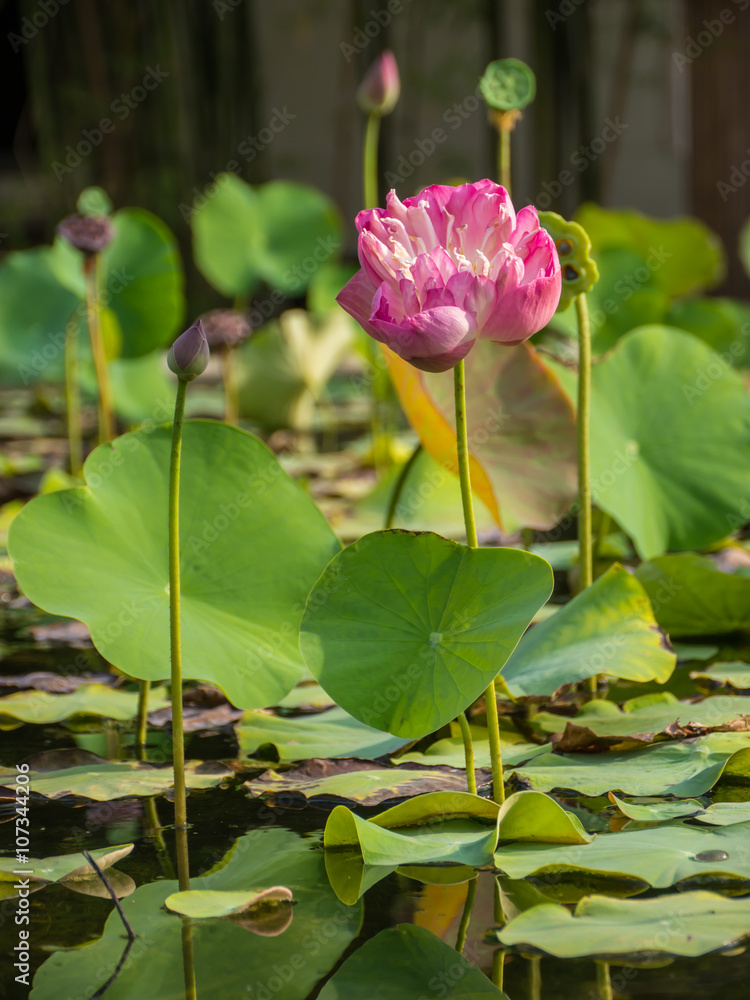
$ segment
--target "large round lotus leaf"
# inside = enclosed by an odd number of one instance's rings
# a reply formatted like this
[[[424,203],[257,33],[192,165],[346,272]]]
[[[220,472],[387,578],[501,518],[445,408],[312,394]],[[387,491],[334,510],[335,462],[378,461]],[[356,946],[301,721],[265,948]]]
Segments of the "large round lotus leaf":
[[[303,670],[296,637],[306,594],[340,544],[313,503],[283,471],[272,454],[258,439],[238,429],[210,421],[194,421],[184,425],[180,517],[183,675],[216,683],[236,706],[251,708],[275,703],[293,687]],[[87,486],[34,498],[14,520],[9,545],[20,585],[31,601],[53,613],[79,618],[89,626],[95,646],[113,664],[132,676],[153,680],[170,676],[167,519],[167,499],[171,427],[127,434],[93,451],[84,465]]]
[[[535,614],[551,593],[552,573],[546,561],[517,549],[495,548],[470,549],[431,533],[384,531],[365,536],[333,559],[309,595],[301,629],[301,648],[309,669],[339,705],[368,725],[403,736],[420,737],[439,729],[476,700],[498,673]]]
[[[330,972],[361,929],[362,905],[342,906],[326,882],[323,852],[311,850],[311,842],[283,829],[257,829],[237,841],[226,858],[209,874],[191,879],[191,891],[243,891],[249,886],[261,888],[282,884],[291,888],[296,902],[291,922],[283,933],[258,941],[237,918],[202,922],[192,925],[193,961],[199,1000],[272,997],[276,1000],[306,1000],[320,980]],[[121,906],[137,937],[132,951],[104,995],[108,1000],[182,1000],[184,996],[182,919],[164,907],[165,899],[178,891],[177,881],[163,880],[141,886]],[[55,951],[39,968],[34,979],[33,1000],[58,1000],[62,997],[90,1000],[116,972],[126,943],[120,916],[113,911],[99,940],[76,949]]]
[[[185,309],[183,268],[176,240],[169,228],[152,213],[138,208],[128,208],[118,212],[111,218],[117,235],[102,256],[100,281],[102,289],[106,289],[108,304],[119,320],[122,346],[121,353],[124,358],[139,357],[172,342],[184,319]]]
[[[557,523],[576,495],[576,460],[574,409],[557,379],[529,344],[499,349],[496,344],[478,340],[466,358],[467,416],[472,486],[499,526],[510,532],[524,526],[545,530]],[[453,372],[426,375],[385,348],[383,352],[402,407],[429,454],[444,468],[457,474]]]
[[[562,685],[575,683],[601,673],[633,681],[645,682],[655,680],[663,684],[673,672],[675,655],[665,644],[663,635],[659,632],[649,600],[643,587],[622,566],[616,565],[547,620],[538,624],[525,635],[503,669],[502,676],[513,695],[550,695]]]
[[[45,247],[9,254],[0,267],[0,374],[4,382],[25,385],[37,380],[55,380],[62,377],[64,365],[65,328],[80,301],[74,293],[60,284],[52,269],[52,249]]]
[[[593,496],[598,506],[612,516],[631,537],[642,558],[650,558],[666,551],[705,547],[727,534],[728,517],[738,517],[750,493],[750,399],[740,376],[699,339],[669,326],[643,326],[622,338],[611,355],[593,368],[591,446]]]
[[[592,338],[592,350],[594,354],[600,354],[612,348],[619,338],[635,327],[652,323],[663,321],[669,305],[669,296],[654,283],[653,274],[642,257],[628,249],[617,247],[596,250],[595,256],[600,274],[599,280],[588,296],[588,301]]]
[[[636,574],[652,601],[659,624],[671,635],[680,636],[726,634],[750,628],[750,581],[747,577],[723,573],[710,558],[693,553],[682,553],[658,557],[639,566]]]
[[[750,935],[750,900],[727,899],[715,893],[699,891],[645,900],[624,900],[593,895],[578,902],[574,914],[561,905],[544,904],[522,913],[496,933],[503,945],[529,946],[560,958],[595,956],[613,958],[617,956],[660,953],[669,955],[698,956],[720,949]]]
[[[255,189],[233,174],[225,173],[218,176],[204,203],[196,205],[191,216],[195,260],[199,270],[216,289],[228,296],[249,296],[263,280],[274,288],[291,295],[303,294],[312,274],[320,265],[336,257],[341,243],[341,226],[335,206],[324,194],[309,186],[283,181],[275,181]]]
[[[427,929],[405,924],[382,931],[357,950],[339,969],[319,994],[319,1000],[353,1000],[366,994],[368,1000],[416,1000],[423,997],[439,997],[445,1000],[480,1000],[484,998],[507,1000],[506,995],[496,988],[482,972],[471,966],[468,960]]]
[[[738,367],[747,367],[750,363],[750,306],[741,301],[727,298],[697,298],[675,303],[664,319],[668,324],[686,330],[702,340],[723,357],[728,363]]]
[[[725,266],[725,254],[718,236],[699,220],[693,218],[653,219],[634,211],[615,211],[604,209],[594,203],[586,203],[578,210],[575,220],[588,232],[598,261],[600,251],[614,246],[628,249],[642,257],[653,275],[653,284],[672,298],[712,287],[723,278]]]

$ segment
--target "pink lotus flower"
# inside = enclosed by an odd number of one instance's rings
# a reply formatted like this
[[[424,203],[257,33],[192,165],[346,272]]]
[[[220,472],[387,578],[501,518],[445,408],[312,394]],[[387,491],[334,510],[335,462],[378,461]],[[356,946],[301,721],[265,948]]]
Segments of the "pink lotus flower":
[[[470,350],[477,337],[508,345],[520,344],[545,326],[554,313],[561,293],[561,271],[555,245],[548,233],[540,227],[536,209],[527,206],[516,214],[506,189],[488,180],[456,187],[434,185],[402,203],[393,190],[386,198],[387,208],[361,211],[356,218],[360,271],[348,282],[336,299],[370,335],[416,367],[431,373],[454,367]]]

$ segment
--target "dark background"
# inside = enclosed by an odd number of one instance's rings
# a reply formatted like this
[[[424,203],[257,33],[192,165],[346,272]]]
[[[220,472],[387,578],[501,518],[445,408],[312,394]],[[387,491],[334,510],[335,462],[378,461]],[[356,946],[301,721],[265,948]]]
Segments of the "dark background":
[[[393,173],[427,148],[432,130],[442,126],[448,137],[397,186],[402,197],[431,182],[493,175],[495,137],[473,95],[484,66],[493,58],[515,55],[528,61],[538,76],[538,94],[514,136],[514,198],[571,214],[582,200],[595,199],[610,207],[633,207],[657,216],[694,213],[715,228],[731,253],[725,292],[746,296],[750,288],[735,255],[738,230],[750,212],[750,190],[742,166],[750,173],[750,0],[389,0],[350,0],[0,0],[0,252],[50,241],[58,218],[71,211],[81,188],[101,183],[118,206],[137,204],[155,211],[173,228],[188,259],[191,236],[184,208],[234,159],[249,182],[285,177],[317,185],[333,197],[348,220],[359,209],[362,120],[353,97],[358,81],[380,50],[389,46],[396,54],[402,74],[402,100],[383,125],[381,169]],[[106,117],[114,124],[86,156],[65,160]],[[593,152],[607,120],[626,123],[621,135],[601,152]],[[147,92],[141,83],[151,68],[168,75]],[[288,119],[279,132],[268,127]]]

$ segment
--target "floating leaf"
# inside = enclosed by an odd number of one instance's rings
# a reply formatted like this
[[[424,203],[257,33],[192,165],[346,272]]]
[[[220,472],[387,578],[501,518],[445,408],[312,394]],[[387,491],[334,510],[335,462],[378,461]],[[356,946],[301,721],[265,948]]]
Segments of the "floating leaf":
[[[308,667],[337,703],[367,724],[403,736],[418,738],[441,728],[477,699],[497,674],[526,627],[551,592],[552,576],[549,564],[527,552],[503,548],[470,549],[433,534],[389,531],[369,534],[334,557],[310,593],[302,625],[300,643]]]
[[[41,859],[30,858],[22,867],[15,858],[0,858],[0,881],[15,881],[19,877],[15,869],[24,868],[24,874],[33,881],[58,882],[65,880],[71,881],[96,875],[95,870],[81,853],[75,853]],[[132,852],[134,844],[127,844],[98,849],[89,852],[102,871],[108,868]]]
[[[695,218],[653,219],[634,211],[612,211],[587,202],[577,211],[576,220],[586,231],[591,239],[595,255],[608,248],[626,248],[639,255],[645,262],[654,284],[669,296],[675,298],[712,287],[721,281],[725,268],[725,255],[719,237],[704,224]]]
[[[730,633],[750,627],[750,578],[721,572],[711,558],[693,553],[681,553],[656,558],[639,566],[635,573],[651,598],[659,623],[670,635],[683,636]]]
[[[706,680],[714,684],[731,687],[736,690],[750,691],[750,664],[736,661],[730,662],[720,662],[701,670],[692,671],[689,676],[695,680]]]
[[[95,716],[124,721],[136,718],[139,694],[116,689],[103,684],[83,684],[70,694],[57,694],[34,690],[18,692],[0,698],[0,730],[13,729],[24,723],[40,724],[51,724],[77,716]],[[149,708],[158,709],[170,704],[163,688],[154,688],[149,694]]]
[[[242,913],[252,908],[277,903],[289,903],[294,896],[291,890],[282,886],[274,886],[266,889],[253,889],[240,891],[220,890],[191,890],[181,891],[168,896],[164,902],[167,909],[197,920],[226,917]]]
[[[717,728],[731,722],[744,715],[750,715],[750,697],[715,696],[696,703],[683,703],[667,691],[647,704],[630,706],[626,701],[621,711],[613,702],[595,700],[583,705],[575,717],[575,725],[587,727],[595,736],[605,736],[662,733],[670,725],[676,723],[683,727]],[[533,717],[534,728],[544,733],[561,732],[568,718],[550,713],[540,713]],[[637,704],[642,699],[633,699]]]
[[[191,878],[191,890],[244,891],[248,886],[271,887],[280,883],[291,888],[296,902],[293,919],[283,934],[265,937],[261,945],[253,945],[239,918],[202,922],[192,926],[193,954],[198,996],[203,998],[248,996],[248,985],[258,996],[282,974],[282,1000],[305,1000],[321,979],[328,974],[357,935],[362,921],[362,906],[343,907],[326,883],[322,852],[311,850],[311,842],[283,829],[257,829],[238,840],[223,863],[209,875]],[[148,965],[140,961],[126,961],[106,993],[107,1000],[164,1000],[166,992],[183,989],[182,920],[163,906],[166,898],[177,892],[177,881],[161,881],[142,886],[121,905],[140,942],[149,943]],[[56,952],[45,961],[34,977],[34,1000],[56,1000],[63,995],[88,1000],[110,979],[120,963],[124,945],[122,923],[117,913],[111,913],[101,938],[92,944]]]
[[[324,835],[325,853],[348,850],[359,854],[365,865],[394,869],[398,865],[443,862],[479,866],[490,864],[497,839],[496,821],[499,808],[494,802],[469,793],[455,792],[435,792],[413,798],[391,808],[367,821],[359,817],[344,806],[337,806],[328,818]]]
[[[580,900],[573,914],[563,906],[544,904],[522,913],[497,932],[498,939],[506,946],[531,947],[560,958],[596,956],[612,960],[625,955],[677,955],[694,957],[724,948],[750,935],[750,900],[732,900],[713,893],[697,891],[645,900],[623,900],[594,896]]]
[[[195,262],[202,274],[217,290],[230,297],[251,295],[262,281],[289,295],[301,295],[319,264],[336,257],[341,244],[341,223],[335,204],[321,192],[310,186],[286,181],[274,181],[259,187],[251,187],[234,174],[222,173],[217,177],[204,205],[194,207],[191,217]],[[315,265],[309,269],[305,266],[308,259]]]
[[[484,997],[507,1000],[506,995],[499,990],[477,969],[472,967],[466,959],[428,930],[410,925],[400,925],[380,932],[359,948],[336,972],[319,994],[319,1000],[350,1000],[361,995],[363,984],[367,984],[367,1000],[407,1000],[438,995],[446,1000],[479,1000]]]
[[[643,796],[654,795],[694,796],[704,794],[717,782],[726,768],[732,773],[750,777],[750,738],[737,734],[716,733],[685,742],[663,743],[630,752],[589,755],[585,754],[564,756],[560,754],[541,753],[514,771],[521,781],[538,790],[573,789],[585,795],[594,796],[618,790],[626,794]]]
[[[436,791],[468,791],[466,777],[452,768],[420,768],[403,765],[395,767],[374,767],[369,762],[347,759],[339,762],[314,758],[282,774],[271,770],[253,780],[246,782],[245,786],[253,796],[262,798],[272,806],[288,808],[309,805],[321,808],[330,808],[338,804],[350,803],[370,807]]]
[[[533,874],[536,879],[555,881],[563,874],[585,871],[601,876],[638,879],[655,888],[667,888],[681,882],[687,889],[691,880],[735,883],[735,889],[750,883],[750,861],[746,847],[750,824],[744,823],[712,828],[690,825],[678,820],[663,825],[639,829],[626,829],[618,833],[599,833],[591,843],[565,847],[536,844],[512,844],[501,846],[495,853],[496,866],[512,878],[525,878]]]
[[[576,455],[574,410],[558,381],[529,344],[499,350],[496,344],[478,340],[466,358],[467,418],[472,487],[500,526],[510,532],[522,526],[549,529],[559,520],[576,494]],[[424,446],[441,467],[457,473],[454,400],[452,372],[426,375],[388,350],[383,352],[402,407]]]
[[[503,669],[502,676],[513,695],[551,695],[560,687],[600,674],[605,674],[633,681],[668,681],[675,664],[675,656],[667,646],[658,628],[645,589],[621,566],[615,565],[591,586],[575,597],[551,618],[534,626],[522,639]]]
[[[516,793],[508,797],[500,809],[498,816],[498,838],[500,843],[509,841],[576,844],[589,843],[591,839],[575,816],[563,809],[554,799],[542,793],[530,790]]]
[[[750,448],[750,400],[742,379],[697,338],[667,326],[648,326],[632,331],[619,342],[614,352],[592,370],[592,408],[596,416],[591,429],[592,486],[595,503],[614,518],[631,537],[642,559],[657,556],[669,549],[702,548],[727,535],[727,520],[739,516],[750,490],[750,468],[745,460]]]
[[[187,421],[184,430],[181,490],[181,573],[183,677],[214,681],[239,708],[272,704],[284,696],[299,678],[302,666],[297,644],[297,630],[306,593],[340,545],[314,504],[282,470],[272,453],[256,438],[235,428],[208,421]],[[13,520],[9,543],[19,584],[29,598],[45,610],[81,619],[89,626],[95,646],[110,662],[131,676],[156,680],[169,675],[169,622],[167,521],[166,517],[171,428],[159,427],[148,432],[133,432],[95,450],[85,462],[86,487],[37,497]],[[76,565],[75,586],[71,585],[69,566]]]
[[[128,796],[149,796],[162,794],[174,786],[174,773],[172,767],[159,767],[135,761],[124,761],[112,762],[102,761],[102,764],[87,764],[54,770],[29,772],[31,791],[50,799],[59,799],[69,796],[73,796],[100,801],[107,801]],[[232,774],[230,769],[216,762],[204,762],[192,760],[185,765],[186,786],[190,789],[196,789],[213,787]],[[0,768],[0,780],[9,779],[16,772]]]
[[[409,752],[398,757],[397,762],[417,763],[429,766],[438,766],[442,765],[460,768],[465,766],[464,744],[460,735],[435,742],[423,752]],[[550,749],[549,745],[541,745],[530,743],[508,743],[502,740],[502,749],[503,765],[506,770],[522,763],[539,754],[548,753]],[[474,736],[475,763],[477,767],[490,767],[490,750],[488,738],[481,740]]]
[[[262,746],[269,744],[274,747],[278,760],[285,762],[319,757],[326,758],[354,757],[374,759],[394,752],[410,741],[396,737],[391,737],[358,721],[342,709],[337,707],[315,715],[287,718],[260,711],[249,711],[244,714],[242,723],[235,728],[242,758],[252,756]]]

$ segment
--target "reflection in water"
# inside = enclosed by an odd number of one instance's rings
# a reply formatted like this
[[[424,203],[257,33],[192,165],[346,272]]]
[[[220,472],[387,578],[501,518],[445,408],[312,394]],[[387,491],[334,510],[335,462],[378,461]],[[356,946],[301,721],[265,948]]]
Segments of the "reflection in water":
[[[529,960],[529,1000],[541,1000],[541,989],[542,985],[541,972],[541,957],[536,957]]]
[[[189,918],[182,918],[182,945],[183,963],[185,987],[185,996],[186,1000],[197,1000],[194,956],[193,949],[193,933],[192,923]]]
[[[601,962],[596,962],[597,976],[597,981],[599,1000],[613,1000],[613,993],[610,975],[610,968],[609,963]]]
[[[459,954],[463,954],[469,924],[476,896],[477,888],[477,877],[475,876],[468,884],[467,894],[457,934],[455,949]]]

